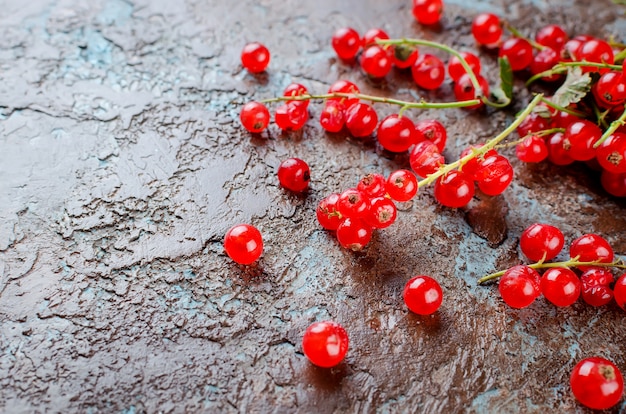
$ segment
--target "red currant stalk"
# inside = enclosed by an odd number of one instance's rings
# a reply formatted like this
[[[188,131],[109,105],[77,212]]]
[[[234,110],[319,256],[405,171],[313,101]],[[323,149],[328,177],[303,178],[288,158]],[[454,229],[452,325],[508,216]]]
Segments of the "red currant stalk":
[[[509,30],[514,37],[526,40],[532,47],[541,50],[545,49],[547,46],[542,45],[535,41],[525,36],[517,29],[511,25],[507,21],[503,21],[503,26]]]
[[[509,102],[502,104],[493,102],[483,95],[484,92],[476,75],[469,64],[460,52],[444,44],[420,39],[411,39],[405,38],[401,39],[376,40],[379,45],[401,45],[424,46],[442,50],[456,57],[463,68],[469,76],[472,86],[474,87],[475,95],[483,103],[498,108],[507,106]]]
[[[594,149],[597,148],[605,141],[621,126],[626,124],[626,104],[624,110],[619,118],[612,122],[597,142],[593,146]]]
[[[473,149],[469,154],[450,164],[447,164],[418,183],[419,188],[429,185],[435,181],[440,177],[462,166],[472,159],[476,158],[486,153],[495,147],[509,135],[517,129],[517,128],[539,103],[543,97],[543,94],[538,94],[509,126],[499,134],[481,147]]]
[[[557,262],[546,262],[540,261],[526,266],[536,270],[541,269],[557,268],[561,267],[565,268],[593,266],[594,267],[611,267],[615,268],[626,269],[626,262],[622,259],[618,259],[609,263],[600,261],[580,261],[578,256],[567,261]],[[494,279],[501,277],[508,269],[484,276],[478,280],[478,285]]]
[[[571,62],[562,62],[555,65],[550,69],[546,71],[536,74],[529,78],[526,82],[526,86],[528,86],[537,80],[542,78],[565,73],[571,67],[591,67],[601,69],[605,69],[617,71],[621,71],[623,66],[612,64],[604,63],[573,61]]]

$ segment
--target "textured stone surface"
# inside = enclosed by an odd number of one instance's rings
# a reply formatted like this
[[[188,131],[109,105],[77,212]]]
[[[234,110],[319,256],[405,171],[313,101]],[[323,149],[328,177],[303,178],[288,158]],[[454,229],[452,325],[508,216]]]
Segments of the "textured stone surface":
[[[405,74],[394,73],[385,84],[372,84],[356,69],[337,62],[328,42],[334,28],[349,24],[361,32],[379,26],[395,37],[422,37],[473,50],[468,24],[478,11],[492,11],[505,16],[528,35],[545,23],[560,23],[571,33],[625,36],[624,10],[603,0],[590,15],[585,1],[473,2],[448,1],[442,28],[426,29],[414,24],[408,0],[294,1],[150,1],[0,1],[0,400],[0,412],[375,412],[583,412],[570,395],[567,377],[580,358],[601,354],[625,369],[626,314],[613,305],[596,310],[581,303],[559,310],[542,300],[519,312],[502,305],[494,286],[477,287],[477,277],[522,261],[517,245],[520,232],[534,221],[547,221],[562,228],[568,241],[586,232],[599,232],[611,242],[618,254],[626,255],[625,201],[606,198],[590,168],[515,165],[517,176],[511,188],[500,198],[475,200],[468,212],[446,209],[435,204],[431,189],[424,189],[413,202],[403,206],[396,225],[377,233],[367,250],[357,255],[345,251],[316,223],[314,210],[321,197],[355,184],[363,174],[408,166],[406,157],[381,152],[372,142],[346,141],[344,134],[326,135],[313,120],[301,132],[282,134],[273,126],[259,137],[250,137],[238,124],[239,104],[276,95],[291,81],[303,82],[311,91],[322,92],[339,77],[354,80],[365,92],[408,99],[450,100],[451,85],[421,96]],[[519,90],[519,101],[512,110],[475,114],[455,110],[411,112],[413,119],[438,117],[449,129],[448,159],[454,159],[467,144],[486,139],[504,128],[528,97]],[[352,343],[346,362],[332,370],[316,369],[302,355],[300,337],[311,321],[329,318],[343,323]],[[267,248],[256,269],[239,268],[224,255],[221,243],[226,229],[238,222],[251,222],[262,230]],[[434,275],[444,287],[444,306],[433,317],[418,317],[406,311],[400,295],[405,281],[417,273]],[[304,196],[289,195],[278,186],[274,171],[282,159],[292,156],[303,158],[312,166],[312,189]],[[239,66],[240,47],[250,40],[262,40],[273,53],[268,73],[252,77]],[[496,74],[494,58],[485,54],[486,72]],[[311,118],[319,117],[320,104],[312,104]],[[395,109],[377,105],[380,115]]]

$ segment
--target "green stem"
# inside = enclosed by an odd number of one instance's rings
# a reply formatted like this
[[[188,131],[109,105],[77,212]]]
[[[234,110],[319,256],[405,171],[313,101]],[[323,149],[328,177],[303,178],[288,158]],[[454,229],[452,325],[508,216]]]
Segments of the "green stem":
[[[624,60],[625,58],[626,60],[626,48],[622,50],[619,53],[615,54],[614,59],[615,62],[619,62]]]
[[[401,45],[405,44],[410,45],[414,45],[430,47],[442,50],[457,57],[462,66],[468,74],[475,91],[477,97],[480,97],[482,102],[491,106],[501,107],[501,105],[490,101],[483,95],[483,91],[477,78],[472,69],[460,53],[454,49],[444,44],[420,39],[414,39],[402,38],[404,39],[399,39],[377,40],[376,42],[381,45]]]
[[[489,141],[483,146],[474,150],[469,154],[453,163],[447,164],[434,173],[430,175],[417,183],[419,188],[426,186],[432,183],[438,178],[463,165],[472,159],[482,155],[493,148],[513,132],[532,111],[535,106],[540,102],[543,96],[542,94],[538,94],[507,128],[495,137]]]
[[[560,74],[566,72],[568,67],[593,67],[618,71],[621,71],[622,67],[621,65],[608,64],[604,63],[591,62],[581,61],[575,61],[571,62],[562,62],[557,64],[550,69],[546,71],[537,74],[533,76],[526,82],[526,86],[528,86],[532,83],[538,79],[551,76],[556,74]]]
[[[546,46],[544,46],[529,38],[525,36],[518,30],[507,22],[505,22],[505,25],[508,30],[516,37],[523,39],[527,41],[535,48],[539,50],[542,50],[546,48]]]
[[[542,102],[551,107],[559,111],[563,112],[582,118],[586,117],[586,114],[582,112],[569,108],[568,108],[558,105],[546,98],[542,98]]]
[[[567,268],[584,266],[607,267],[626,269],[626,263],[621,259],[619,259],[609,263],[606,262],[592,261],[583,262],[578,260],[578,256],[567,261],[557,262],[538,262],[527,266],[535,270],[539,269],[556,268],[563,267]],[[478,280],[478,284],[480,284],[500,277],[506,273],[506,270],[484,276]]]
[[[515,146],[521,143],[527,138],[531,136],[544,137],[559,132],[565,132],[565,128],[552,128],[533,132],[529,133],[519,139],[518,140],[496,146],[498,148],[507,148]]]
[[[597,148],[605,141],[621,126],[626,124],[626,104],[624,110],[619,118],[613,121],[605,131],[599,140],[595,143],[593,147]]]
[[[410,102],[395,99],[357,93],[345,93],[335,92],[330,94],[312,95],[308,94],[295,96],[284,96],[267,99],[260,101],[263,103],[269,103],[281,101],[304,101],[314,99],[349,98],[350,99],[360,99],[373,102],[397,105],[402,107],[402,111],[409,108],[427,109],[461,108],[479,104],[481,101],[477,99],[463,101],[436,103],[423,101],[417,102]]]

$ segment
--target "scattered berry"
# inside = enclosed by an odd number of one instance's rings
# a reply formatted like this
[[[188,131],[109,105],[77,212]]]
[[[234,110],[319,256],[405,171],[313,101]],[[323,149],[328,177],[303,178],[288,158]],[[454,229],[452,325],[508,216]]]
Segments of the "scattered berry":
[[[241,60],[243,67],[252,73],[259,73],[264,71],[268,66],[270,59],[270,52],[263,44],[256,42],[245,45],[241,54]]]
[[[483,13],[478,15],[477,15],[473,21],[471,29],[472,34],[478,44],[489,46],[497,44],[501,38],[503,29],[502,28],[499,17],[490,13]]]
[[[353,60],[358,53],[361,47],[361,39],[357,31],[348,27],[337,29],[333,35],[331,41],[331,45],[341,60],[342,59],[348,61]]]
[[[252,133],[260,133],[268,126],[270,119],[270,115],[269,111],[265,105],[258,102],[252,101],[245,104],[242,108],[240,114],[240,120],[245,129]]]
[[[608,409],[616,405],[622,397],[624,386],[623,376],[617,366],[609,360],[599,357],[591,357],[581,360],[574,368],[570,377],[570,385],[575,398],[583,405],[589,408],[597,410],[603,410]]]
[[[439,22],[442,16],[443,12],[443,0],[413,0],[413,7],[412,11],[415,18],[420,24],[431,25]]]
[[[261,256],[263,249],[263,243],[261,234],[258,229],[248,224],[238,224],[229,229],[225,235],[224,244],[224,248],[228,256],[237,263],[244,265],[248,265],[254,262]]]
[[[499,52],[499,56],[507,58],[513,71],[519,71],[527,68],[533,60],[533,52],[532,45],[527,40],[520,38],[509,38],[502,45]]]
[[[308,164],[304,161],[298,158],[290,158],[280,163],[278,170],[278,178],[281,186],[288,190],[295,192],[302,192],[308,189],[310,178],[310,170]]]
[[[374,131],[378,123],[378,117],[371,105],[364,103],[356,103],[349,107],[346,112],[346,126],[352,136],[359,138],[370,136]]]
[[[405,286],[403,293],[404,302],[411,311],[420,315],[429,315],[437,311],[442,303],[443,297],[442,289],[437,281],[431,277],[423,275],[419,275],[410,279]]]
[[[307,358],[315,365],[324,368],[329,368],[338,365],[344,358],[348,350],[349,344],[349,339],[346,331],[342,326],[335,322],[331,321],[324,321],[322,322],[315,322],[308,327],[303,335],[302,344],[303,351]]]

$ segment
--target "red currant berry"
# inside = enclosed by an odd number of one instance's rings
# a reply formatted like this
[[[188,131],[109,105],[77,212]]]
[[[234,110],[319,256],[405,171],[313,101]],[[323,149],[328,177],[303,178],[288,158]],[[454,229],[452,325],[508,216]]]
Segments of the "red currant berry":
[[[263,249],[263,243],[261,234],[258,229],[248,224],[238,224],[229,229],[225,235],[224,244],[224,248],[228,256],[234,261],[239,264],[248,265],[256,261],[261,256]]]
[[[574,368],[570,377],[570,385],[575,398],[583,405],[589,408],[599,410],[609,409],[618,403],[622,396],[624,388],[624,383],[622,375],[620,371],[616,365],[610,361],[599,357],[592,357],[581,360]]]
[[[520,38],[509,38],[502,45],[499,52],[499,56],[507,58],[513,71],[523,70],[529,66],[533,59],[533,52],[532,45],[527,40]]]
[[[343,217],[358,218],[363,218],[368,214],[369,206],[369,199],[366,194],[362,193],[355,188],[351,188],[342,192],[337,203],[337,208]]]
[[[406,306],[413,312],[420,315],[429,315],[438,310],[442,303],[443,297],[443,293],[441,287],[437,281],[429,276],[419,275],[410,279],[404,287],[403,296]]]
[[[361,39],[357,31],[349,27],[344,27],[336,30],[331,39],[331,44],[339,58],[347,61],[351,61],[355,58],[361,47]]]
[[[617,174],[607,171],[603,171],[601,175],[601,184],[604,189],[610,194],[616,197],[626,197],[626,173]]]
[[[462,171],[466,173],[474,181],[478,170],[480,169],[480,164],[484,159],[498,154],[495,149],[491,149],[481,156],[477,157],[475,156],[470,159],[462,165]],[[477,144],[475,145],[471,145],[462,151],[460,155],[460,160],[468,156],[483,146],[483,144]]]
[[[415,145],[411,151],[409,160],[411,167],[416,174],[421,177],[425,177],[437,171],[445,162],[445,160],[435,144],[428,140],[424,140]]]
[[[545,272],[541,278],[540,284],[541,292],[546,299],[557,306],[563,307],[570,306],[578,300],[581,292],[581,282],[577,275],[571,270],[567,268],[552,268]]]
[[[434,187],[434,196],[437,201],[444,206],[452,208],[458,208],[466,206],[470,202],[474,195],[475,191],[474,184],[470,177],[465,172],[457,170],[453,170],[448,173],[438,178]]]
[[[419,56],[419,51],[415,48],[403,45],[393,45],[392,61],[393,65],[400,69],[406,69],[411,67],[415,62]]]
[[[504,302],[511,307],[519,309],[524,308],[533,303],[536,298],[540,295],[540,275],[533,269],[524,265],[517,265],[507,270],[500,279],[499,284],[499,291]]]
[[[576,52],[576,56],[577,60],[591,62],[613,64],[614,62],[614,54],[612,48],[608,42],[598,39],[592,39],[582,43]],[[583,72],[599,72],[603,73],[609,70],[608,69],[600,70],[599,68],[588,66],[583,66]]]
[[[452,56],[448,63],[448,72],[452,80],[456,82],[467,72],[461,63],[460,59],[456,56]],[[479,75],[481,71],[481,64],[480,60],[477,56],[472,53],[468,52],[460,52],[460,54],[464,59],[470,67],[474,74]]]
[[[626,173],[626,134],[617,132],[608,137],[596,150],[596,158],[603,169],[612,173],[617,174]]]
[[[378,45],[373,45],[366,48],[362,53],[360,57],[360,64],[363,71],[373,78],[382,78],[386,76],[391,69],[392,64],[392,60],[387,51]]]
[[[574,162],[574,159],[570,155],[569,151],[564,148],[565,135],[561,132],[557,132],[549,136],[547,140],[548,152],[549,150],[548,159],[553,164],[560,166],[568,165]]]
[[[626,273],[619,277],[614,286],[614,297],[618,305],[624,310],[626,310]]]
[[[484,77],[477,75],[475,75],[481,90],[481,94],[477,95],[473,84],[469,75],[466,73],[461,76],[454,86],[454,93],[457,101],[463,101],[476,99],[485,96],[489,96],[489,85]],[[464,107],[467,109],[477,109],[484,105],[481,101],[480,103],[470,106]]]
[[[579,161],[586,161],[595,157],[595,150],[593,146],[597,140],[599,140],[602,135],[602,131],[597,125],[590,121],[586,120],[579,120],[569,125],[566,129],[564,136],[563,147],[569,154],[572,159]]]
[[[306,107],[295,103],[286,103],[277,107],[275,114],[275,121],[279,128],[284,131],[294,130],[295,131],[302,128],[308,119],[308,112]]]
[[[321,112],[320,117],[320,124],[324,130],[335,133],[341,131],[345,124],[345,113],[343,105],[340,101],[336,100],[328,100],[325,105]]]
[[[371,105],[364,103],[356,103],[348,108],[346,111],[346,121],[345,125],[352,136],[359,138],[370,136],[374,131],[378,123],[378,118],[376,112]]]
[[[376,229],[382,229],[388,227],[395,222],[397,215],[397,207],[391,199],[384,197],[379,197],[371,199],[368,215],[365,218],[366,223]]]
[[[298,83],[292,83],[286,87],[283,93],[283,97],[295,97],[299,96],[308,95],[308,91],[306,87]],[[301,105],[308,107],[309,104],[309,100],[291,100],[286,102],[289,103]]]
[[[345,218],[336,230],[336,236],[341,246],[352,251],[360,251],[368,244],[372,236],[372,227],[359,218]]]
[[[393,152],[403,152],[408,150],[411,145],[415,142],[416,138],[415,125],[407,116],[400,116],[396,114],[391,114],[383,119],[378,127],[377,138],[382,147],[387,150]]]
[[[413,143],[417,143],[424,140],[428,140],[434,143],[438,147],[439,152],[443,152],[445,148],[447,140],[447,131],[444,125],[436,119],[427,119],[425,120],[421,120],[415,123],[415,128],[422,136],[418,135],[417,140]]]
[[[572,241],[570,248],[570,257],[573,258],[578,257],[578,260],[582,262],[590,262],[597,261],[605,263],[609,263],[613,261],[614,253],[608,241],[601,236],[594,234],[586,234]],[[580,270],[585,270],[582,266]]]
[[[591,306],[598,307],[606,305],[613,299],[614,294],[610,287],[610,285],[614,279],[612,273],[605,268],[595,267],[586,267],[580,278],[582,286],[582,296],[584,301]]]
[[[519,125],[516,130],[519,136],[523,138],[533,133],[548,129],[550,126],[550,120],[541,116],[537,113],[531,113]]]
[[[370,46],[375,44],[376,40],[386,40],[390,38],[388,34],[382,29],[378,28],[372,28],[367,31],[363,36],[361,41],[362,45],[366,48]]]
[[[285,160],[279,165],[278,172],[278,178],[281,186],[288,190],[295,192],[302,192],[308,189],[310,178],[310,170],[308,164],[304,161],[298,158],[290,158]]]
[[[318,221],[323,228],[332,231],[336,230],[343,219],[337,208],[337,204],[339,200],[340,195],[336,193],[332,193],[320,201],[316,210],[316,214]]]
[[[593,37],[585,35],[579,35],[574,38],[567,41],[566,42],[561,50],[561,61],[567,61],[578,60],[578,51],[584,42],[593,39]]]
[[[560,56],[558,52],[552,48],[546,47],[538,52],[533,58],[529,66],[530,72],[534,75],[547,71],[551,69],[561,61]],[[549,76],[544,76],[540,79],[547,82],[553,82],[558,80],[562,77],[558,74],[554,74]]]
[[[560,128],[566,128],[572,123],[580,119],[579,117],[563,111],[558,111],[552,116],[553,127]]]
[[[360,93],[359,88],[353,83],[349,81],[343,80],[338,80],[331,85],[328,91],[329,94],[336,93],[352,94],[356,94]],[[327,101],[335,100],[343,104],[344,108],[348,108],[354,104],[359,102],[359,98],[329,98]]]
[[[536,42],[541,45],[546,46],[554,50],[560,50],[564,46],[568,36],[567,35],[563,28],[558,25],[554,24],[550,24],[538,30],[535,37]]]
[[[407,170],[401,169],[402,170],[397,170],[391,173],[388,178],[385,187],[386,191],[393,200],[401,202],[405,202],[410,200],[417,194],[418,188],[417,180],[413,173]]]
[[[243,67],[252,73],[259,73],[264,71],[268,66],[270,59],[270,52],[263,44],[256,42],[245,45],[241,54],[241,60]]]
[[[623,105],[626,100],[626,77],[621,72],[611,71],[610,72],[604,73],[596,83],[592,86],[592,91],[597,103],[602,107],[609,109],[619,105]]]
[[[303,352],[312,364],[324,368],[330,368],[336,366],[344,359],[349,347],[349,339],[347,333],[343,327],[337,323],[332,321],[324,321],[311,324],[306,330],[303,336],[302,343]]]
[[[489,46],[497,44],[501,38],[503,29],[498,16],[488,13],[484,13],[477,15],[473,21],[471,29],[472,34],[478,44]]]
[[[492,156],[486,157],[480,162],[478,170],[475,172],[474,177],[479,188],[485,194],[493,196],[501,194],[506,189],[513,179],[514,171],[512,166],[507,158],[501,155],[497,154]]]
[[[444,65],[440,59],[433,55],[427,54],[419,56],[412,68],[412,77],[416,84],[420,87],[427,90],[434,90],[441,86],[445,77],[445,69]]]
[[[270,119],[270,114],[267,108],[264,104],[253,101],[245,104],[242,108],[240,114],[240,120],[245,129],[252,133],[260,133],[268,126]]]
[[[357,190],[361,193],[366,195],[368,198],[383,197],[386,193],[386,180],[384,176],[380,174],[370,173],[363,177],[359,182],[357,186]]]
[[[546,224],[538,223],[534,223],[523,231],[520,240],[520,247],[524,255],[531,260],[537,262],[550,260],[557,256],[561,251],[564,245],[564,238],[563,234],[557,227]]]
[[[544,138],[534,135],[532,135],[525,138],[521,143],[516,146],[516,156],[522,161],[528,163],[537,163],[545,160],[548,156],[549,151]]]
[[[412,11],[415,18],[420,24],[431,25],[439,22],[442,16],[443,12],[443,0],[413,0],[413,7]]]

